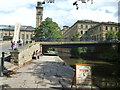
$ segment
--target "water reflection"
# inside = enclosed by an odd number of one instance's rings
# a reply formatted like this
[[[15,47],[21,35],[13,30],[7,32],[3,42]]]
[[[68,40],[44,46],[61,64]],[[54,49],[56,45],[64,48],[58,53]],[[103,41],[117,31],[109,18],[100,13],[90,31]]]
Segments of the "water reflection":
[[[92,74],[93,84],[98,87],[102,89],[103,88],[120,88],[120,77],[119,72],[120,74],[119,70],[120,72],[119,67],[120,69],[119,63],[109,62],[103,61],[105,60],[89,59],[91,58],[87,59],[83,59],[82,57],[75,59],[77,58],[71,58],[71,54],[68,52],[64,52],[66,51],[57,53],[57,55],[58,55],[66,62],[74,68],[75,68],[75,64],[91,64],[92,66]]]

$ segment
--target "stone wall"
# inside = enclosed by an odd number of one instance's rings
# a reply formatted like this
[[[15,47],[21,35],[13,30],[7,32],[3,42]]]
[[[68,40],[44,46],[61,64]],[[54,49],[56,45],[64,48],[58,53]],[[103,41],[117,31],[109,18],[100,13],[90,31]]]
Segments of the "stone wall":
[[[40,44],[38,43],[34,43],[27,45],[27,47],[23,47],[23,48],[17,50],[13,50],[9,53],[11,53],[11,63],[12,63],[16,65],[20,66],[29,61],[32,60],[32,55],[35,50],[40,50]]]

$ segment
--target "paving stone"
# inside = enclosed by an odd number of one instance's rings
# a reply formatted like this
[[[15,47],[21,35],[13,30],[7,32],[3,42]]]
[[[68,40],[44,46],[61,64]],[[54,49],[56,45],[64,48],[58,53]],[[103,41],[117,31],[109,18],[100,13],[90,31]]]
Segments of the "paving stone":
[[[8,84],[11,88],[50,88],[52,89],[57,87],[58,88],[62,88],[63,86],[63,81],[65,85],[65,86],[69,87],[71,84],[69,83],[73,76],[73,70],[66,65],[61,64],[61,61],[63,64],[63,61],[59,60],[59,57],[57,56],[41,56],[39,60],[35,60],[30,64],[23,67],[17,70],[16,74],[12,75],[11,78],[6,78],[8,79],[3,81],[4,84]]]

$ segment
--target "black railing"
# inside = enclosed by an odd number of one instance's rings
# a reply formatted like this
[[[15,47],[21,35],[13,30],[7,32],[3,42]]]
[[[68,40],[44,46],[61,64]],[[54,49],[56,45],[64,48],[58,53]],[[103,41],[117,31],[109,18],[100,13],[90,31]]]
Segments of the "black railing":
[[[97,42],[95,41],[99,42],[103,42],[101,41],[108,42],[116,42],[120,41],[120,39],[118,38],[112,38],[114,37],[108,38],[97,38],[93,37],[89,38],[87,37],[83,37],[85,38],[40,38],[36,40],[36,41],[40,42],[38,41],[45,42]]]

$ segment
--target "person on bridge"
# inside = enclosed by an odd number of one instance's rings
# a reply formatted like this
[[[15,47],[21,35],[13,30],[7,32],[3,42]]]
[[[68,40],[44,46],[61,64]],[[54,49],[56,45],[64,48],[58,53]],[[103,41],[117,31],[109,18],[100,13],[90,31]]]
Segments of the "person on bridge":
[[[16,47],[15,42],[15,40],[13,43],[11,40],[11,47],[13,51]]]

